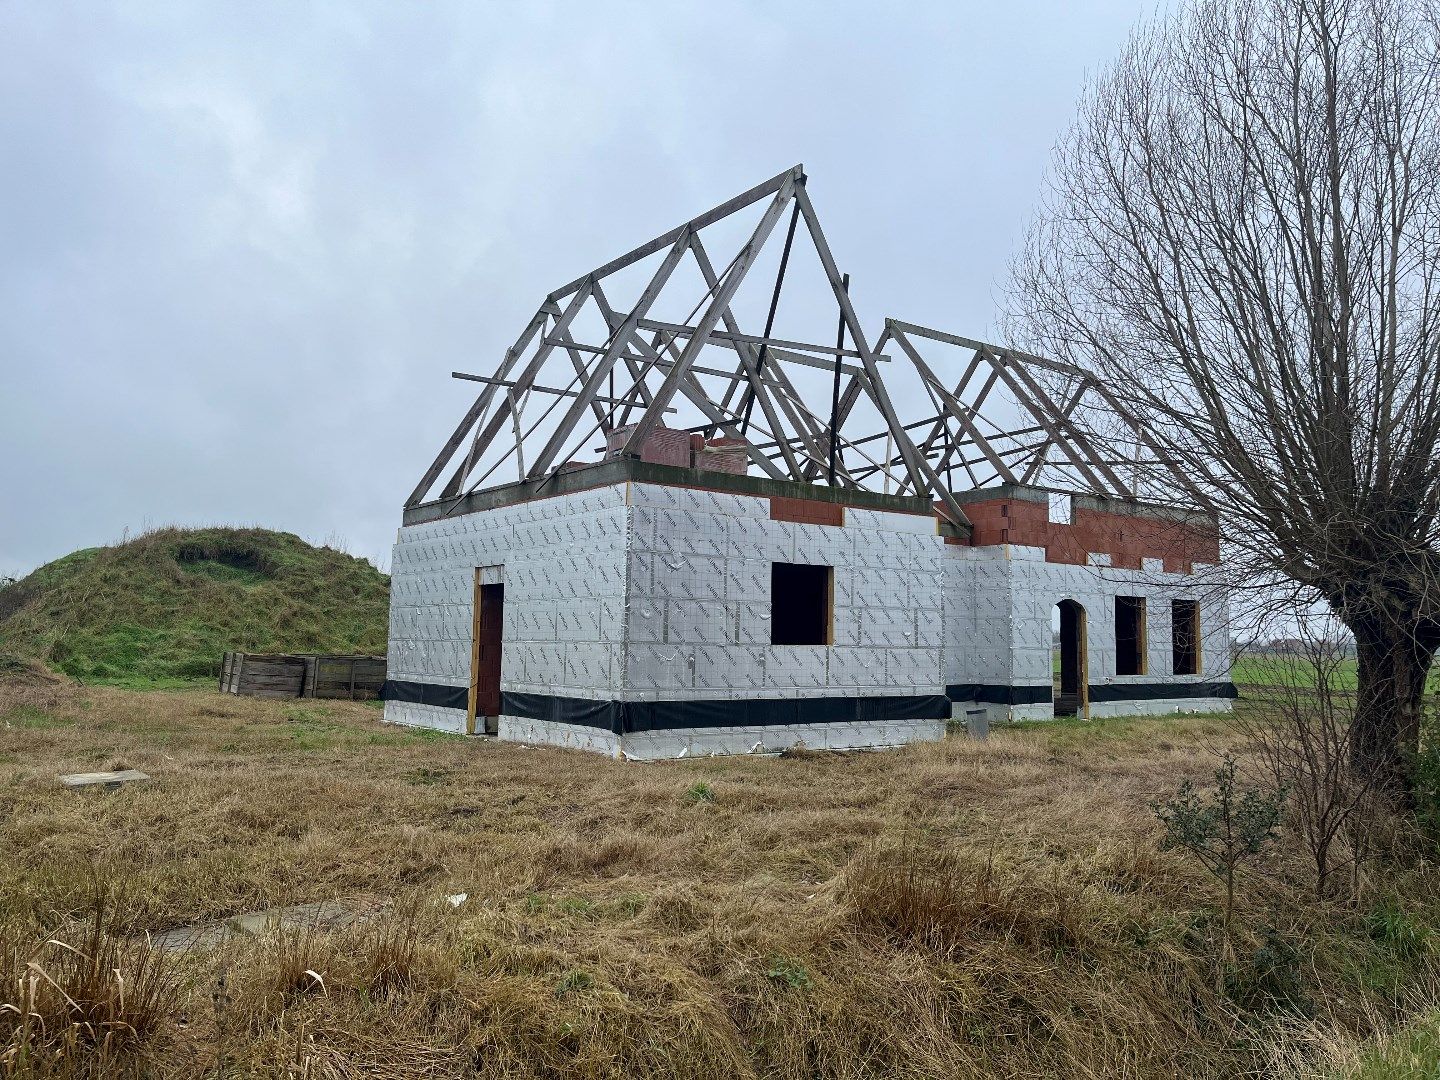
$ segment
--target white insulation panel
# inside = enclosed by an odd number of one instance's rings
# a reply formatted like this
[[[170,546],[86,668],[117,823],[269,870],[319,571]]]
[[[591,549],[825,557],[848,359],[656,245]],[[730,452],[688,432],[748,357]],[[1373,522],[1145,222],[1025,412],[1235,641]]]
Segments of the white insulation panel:
[[[846,508],[843,525],[828,526],[771,520],[768,498],[630,482],[403,527],[393,554],[389,679],[452,687],[469,686],[476,577],[506,585],[501,687],[507,692],[604,701],[727,700],[755,698],[941,695],[952,685],[1042,686],[1050,681],[1052,610],[1059,599],[1075,599],[1086,608],[1090,683],[1228,680],[1229,646],[1224,597],[1192,588],[1192,578],[1161,573],[1047,563],[1040,548],[947,546],[932,517]],[[639,757],[781,748],[799,743],[813,747],[883,746],[943,735],[943,721],[810,726],[805,730],[742,728],[624,735],[551,722],[501,716],[500,737]],[[773,562],[819,563],[833,568],[833,645],[773,646],[771,576]],[[1148,673],[1137,677],[1115,676],[1114,599],[1119,594],[1147,598]],[[1170,675],[1170,598],[1202,600],[1203,671],[1192,677]],[[463,731],[464,711],[392,701],[385,703],[388,721]],[[1227,700],[1181,697],[1092,705],[1092,715],[1226,708]],[[1054,715],[1050,704],[1002,707],[957,702],[955,716],[983,707],[995,721]]]
[[[1230,678],[1231,650],[1227,603],[1223,590],[1199,583],[1208,577],[1168,574],[1153,568],[1138,570],[1111,568],[1106,559],[1084,566],[1046,562],[1043,549],[1001,545],[985,548],[946,547],[945,670],[947,685],[1050,686],[1053,678],[1054,609],[1061,600],[1075,600],[1085,609],[1088,684],[1109,686],[1227,682]],[[1145,599],[1146,671],[1142,675],[1117,675],[1115,604],[1120,595]],[[1175,675],[1172,669],[1171,600],[1198,600],[1201,620],[1201,671],[1194,675]],[[1229,698],[1178,697],[1091,703],[1091,716],[1229,710]],[[980,706],[964,702],[956,704],[956,717],[984,706],[992,721],[1053,718],[1053,705]]]
[[[846,509],[844,526],[829,526],[770,520],[769,498],[642,484],[632,484],[633,545],[629,557],[628,627],[636,634],[626,642],[624,691],[652,692],[669,700],[793,696],[798,693],[843,697],[944,693],[941,669],[942,545],[932,517]],[[776,561],[834,567],[833,646],[776,646],[769,643],[772,617],[771,566]]]

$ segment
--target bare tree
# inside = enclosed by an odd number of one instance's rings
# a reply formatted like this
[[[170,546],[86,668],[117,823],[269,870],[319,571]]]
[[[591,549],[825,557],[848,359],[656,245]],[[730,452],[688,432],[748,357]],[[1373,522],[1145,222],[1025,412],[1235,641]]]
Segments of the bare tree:
[[[1378,770],[1392,795],[1407,796],[1425,678],[1440,640],[1440,552],[1437,548],[1440,418],[1440,81],[1436,0],[1201,0],[1136,32],[1121,59],[1087,89],[1076,122],[1057,148],[1048,195],[1013,275],[1017,331],[1041,350],[1095,371],[1124,393],[1123,407],[1152,434],[1173,472],[1154,471],[1151,494],[1201,500],[1220,513],[1233,557],[1252,578],[1287,579],[1322,599],[1355,636],[1360,674],[1353,756],[1366,772]],[[1194,479],[1177,492],[1173,473]]]
[[[1327,621],[1299,618],[1283,652],[1265,657],[1272,672],[1270,685],[1255,691],[1268,707],[1258,716],[1241,721],[1256,748],[1258,759],[1271,782],[1289,792],[1288,811],[1292,826],[1314,865],[1316,897],[1325,898],[1336,892],[1337,873],[1349,871],[1350,893],[1354,893],[1362,863],[1371,850],[1366,828],[1372,823],[1372,801],[1380,778],[1374,772],[1352,767],[1353,741],[1360,729],[1354,724],[1355,693],[1348,676],[1349,651]]]

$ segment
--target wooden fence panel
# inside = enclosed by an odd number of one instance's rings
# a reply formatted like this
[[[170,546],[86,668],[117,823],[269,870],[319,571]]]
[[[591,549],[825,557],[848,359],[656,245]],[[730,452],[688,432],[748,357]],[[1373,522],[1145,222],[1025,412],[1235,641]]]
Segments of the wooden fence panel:
[[[386,678],[387,664],[385,656],[304,654],[248,654],[240,652],[226,652],[223,657],[219,681],[219,692],[238,695],[276,697],[309,697],[357,700],[371,700],[379,697]]]
[[[298,656],[233,652],[224,654],[220,684],[221,692],[244,696],[283,697],[300,697],[303,689],[306,660]]]
[[[370,700],[378,697],[385,681],[387,667],[385,658],[372,656],[316,655],[306,657],[305,695],[320,698],[335,698],[355,700]]]

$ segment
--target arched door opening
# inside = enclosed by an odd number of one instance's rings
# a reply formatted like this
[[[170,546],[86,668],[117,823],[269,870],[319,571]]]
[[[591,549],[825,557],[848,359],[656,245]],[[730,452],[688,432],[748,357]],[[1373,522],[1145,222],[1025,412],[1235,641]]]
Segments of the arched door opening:
[[[1054,649],[1052,693],[1055,717],[1088,716],[1088,675],[1086,641],[1086,610],[1076,601],[1067,599],[1057,603],[1058,627]]]

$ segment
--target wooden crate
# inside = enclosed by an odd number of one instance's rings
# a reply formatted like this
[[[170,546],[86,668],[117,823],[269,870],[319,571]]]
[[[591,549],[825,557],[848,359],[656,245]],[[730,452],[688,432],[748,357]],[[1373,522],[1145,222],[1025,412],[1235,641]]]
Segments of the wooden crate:
[[[251,654],[227,651],[224,655],[219,686],[220,692],[246,696],[289,698],[301,696],[305,681],[306,663],[304,657],[281,654]]]
[[[387,665],[385,656],[351,655],[307,655],[303,695],[307,697],[358,700],[371,700],[379,697],[386,678]]]

